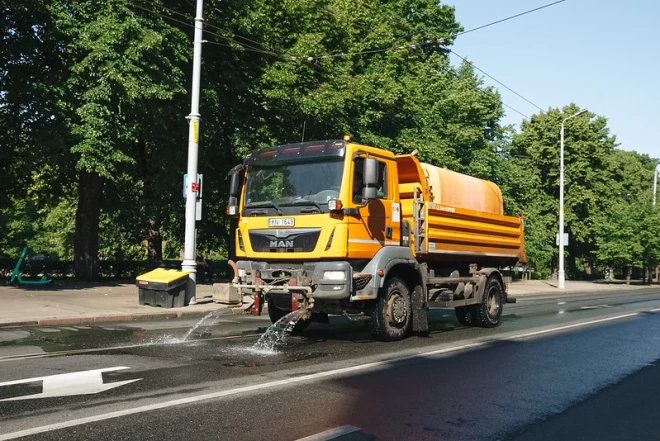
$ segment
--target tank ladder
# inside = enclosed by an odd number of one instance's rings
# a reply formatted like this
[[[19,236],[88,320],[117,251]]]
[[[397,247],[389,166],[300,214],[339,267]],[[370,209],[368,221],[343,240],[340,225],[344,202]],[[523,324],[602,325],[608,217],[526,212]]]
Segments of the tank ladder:
[[[427,239],[428,223],[426,205],[424,198],[423,192],[421,192],[419,188],[415,188],[414,195],[413,215],[414,217],[414,244],[416,253],[423,254],[427,253]]]

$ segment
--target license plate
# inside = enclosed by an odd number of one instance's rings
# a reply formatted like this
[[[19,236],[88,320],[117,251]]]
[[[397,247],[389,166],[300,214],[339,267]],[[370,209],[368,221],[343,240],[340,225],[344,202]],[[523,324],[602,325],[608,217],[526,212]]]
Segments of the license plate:
[[[292,218],[270,218],[268,221],[268,226],[271,227],[293,227],[294,225],[294,219]]]

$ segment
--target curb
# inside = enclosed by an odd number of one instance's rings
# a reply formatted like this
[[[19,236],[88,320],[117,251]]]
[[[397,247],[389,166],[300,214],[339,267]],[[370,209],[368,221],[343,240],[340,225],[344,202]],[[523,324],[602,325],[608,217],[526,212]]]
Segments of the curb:
[[[43,326],[53,326],[76,325],[95,323],[129,322],[159,320],[167,320],[191,318],[200,318],[209,314],[211,310],[196,310],[194,311],[185,311],[154,313],[145,313],[106,315],[93,317],[51,317],[33,320],[22,320],[0,323],[0,329],[14,327]],[[219,305],[218,309],[224,309],[228,310],[230,314],[245,314],[245,310],[229,305]]]

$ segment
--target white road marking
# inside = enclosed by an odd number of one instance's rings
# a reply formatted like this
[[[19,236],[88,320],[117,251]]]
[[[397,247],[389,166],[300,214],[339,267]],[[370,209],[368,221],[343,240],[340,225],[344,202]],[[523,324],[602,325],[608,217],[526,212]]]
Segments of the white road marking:
[[[302,438],[301,438],[296,441],[329,441],[337,439],[341,436],[350,434],[355,432],[359,432],[361,429],[357,427],[348,425],[332,429]]]
[[[42,382],[43,388],[41,393],[14,397],[0,400],[0,402],[26,400],[31,399],[61,397],[77,395],[84,395],[95,394],[138,381],[143,379],[137,379],[108,383],[104,383],[102,375],[105,372],[113,372],[121,370],[130,369],[129,367],[121,366],[115,367],[61,374],[12,381],[0,383],[0,387]]]
[[[582,310],[597,309],[606,308],[610,307],[609,305],[605,304],[604,305],[586,306],[581,307]]]
[[[279,387],[286,387],[300,383],[324,379],[391,365],[392,363],[449,353],[484,346],[500,340],[511,340],[520,339],[588,326],[594,324],[619,320],[640,315],[639,311],[627,314],[600,319],[520,334],[500,339],[493,339],[437,350],[343,368],[295,377],[288,377],[284,379],[225,390],[158,403],[87,417],[70,420],[1,435],[0,441],[8,440],[81,425],[177,406],[269,389]]]
[[[557,305],[563,305],[567,302],[564,301],[560,301],[562,302],[558,302]]]
[[[599,319],[568,325],[522,334],[506,338],[506,340],[521,339],[555,332],[587,326],[594,324],[607,322],[637,316],[641,313],[636,312],[627,314]]]

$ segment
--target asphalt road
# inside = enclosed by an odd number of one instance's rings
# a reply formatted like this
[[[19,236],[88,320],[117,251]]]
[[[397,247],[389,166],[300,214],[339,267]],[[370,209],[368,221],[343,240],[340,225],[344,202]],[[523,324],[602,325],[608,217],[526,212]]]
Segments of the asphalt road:
[[[656,417],[660,408],[660,371],[654,364],[660,357],[660,293],[659,289],[549,297],[524,297],[515,305],[506,305],[502,325],[494,329],[464,328],[457,323],[451,309],[430,312],[431,336],[392,343],[373,342],[362,323],[336,317],[330,325],[312,325],[303,335],[286,337],[271,350],[253,346],[270,324],[267,317],[221,315],[210,317],[184,341],[195,320],[187,320],[48,328],[0,329],[0,440],[19,438],[45,440],[170,440],[193,439],[242,440],[293,440],[349,424],[362,430],[350,439],[409,440],[656,439],[660,424]],[[46,393],[41,399],[28,396]]]

